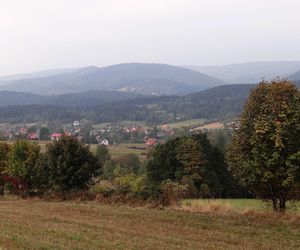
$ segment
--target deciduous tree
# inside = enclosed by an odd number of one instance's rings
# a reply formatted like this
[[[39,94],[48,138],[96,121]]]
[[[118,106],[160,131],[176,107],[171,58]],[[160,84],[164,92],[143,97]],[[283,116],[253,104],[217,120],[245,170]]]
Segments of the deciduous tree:
[[[246,187],[256,196],[272,203],[274,210],[283,212],[286,208],[286,201],[290,199],[297,199],[296,194],[299,190],[298,182],[300,159],[300,98],[299,91],[290,81],[277,79],[270,82],[263,81],[252,91],[248,100],[245,105],[242,115],[241,125],[233,139],[228,152],[227,156],[231,171],[239,180]]]

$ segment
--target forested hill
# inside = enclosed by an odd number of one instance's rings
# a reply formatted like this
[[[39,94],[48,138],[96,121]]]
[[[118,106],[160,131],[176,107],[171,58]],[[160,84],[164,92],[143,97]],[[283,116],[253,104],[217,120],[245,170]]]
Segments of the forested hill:
[[[154,64],[128,63],[99,68],[91,66],[70,71],[63,73],[61,71],[56,75],[50,75],[43,77],[38,77],[21,79],[10,77],[5,79],[4,83],[0,86],[0,90],[6,90],[23,92],[46,95],[57,95],[69,93],[75,93],[89,91],[109,90],[157,95],[170,95],[174,94],[178,95],[182,95],[224,84],[223,81],[202,73],[188,69],[164,64]]]
[[[237,117],[241,113],[243,105],[247,98],[251,89],[256,85],[253,84],[236,84],[232,85],[223,85],[199,92],[184,96],[152,96],[127,99],[121,101],[109,102],[98,105],[86,106],[88,105],[68,107],[44,104],[11,106],[0,107],[0,120],[3,122],[20,122],[24,123],[35,122],[47,122],[51,121],[70,122],[74,120],[86,119],[90,120],[94,123],[123,121],[123,120],[144,121],[153,124],[160,124],[164,122],[173,122],[176,118],[187,119],[201,118],[210,119],[229,119]],[[295,83],[300,87],[300,81]]]

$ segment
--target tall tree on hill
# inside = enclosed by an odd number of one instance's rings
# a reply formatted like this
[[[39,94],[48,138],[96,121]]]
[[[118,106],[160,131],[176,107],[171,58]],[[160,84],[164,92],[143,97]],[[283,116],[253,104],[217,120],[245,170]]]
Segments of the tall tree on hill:
[[[271,202],[275,211],[284,211],[286,208],[286,201],[290,199],[297,199],[297,194],[300,190],[299,181],[300,169],[300,95],[298,90],[290,81],[277,79],[270,82],[263,81],[252,91],[243,111],[240,128],[234,137],[228,151],[227,156],[231,171],[239,180],[244,185],[256,196],[266,201]]]

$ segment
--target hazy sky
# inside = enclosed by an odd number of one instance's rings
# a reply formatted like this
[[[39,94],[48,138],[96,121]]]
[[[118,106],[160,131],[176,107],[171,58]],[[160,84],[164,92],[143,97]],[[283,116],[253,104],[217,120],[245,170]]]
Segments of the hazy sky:
[[[177,65],[200,65],[223,64],[252,61],[289,60],[300,60],[300,0],[295,0],[0,0],[0,75],[29,72],[52,68],[86,66],[91,65],[102,66],[119,63],[130,62],[152,62],[167,63]]]

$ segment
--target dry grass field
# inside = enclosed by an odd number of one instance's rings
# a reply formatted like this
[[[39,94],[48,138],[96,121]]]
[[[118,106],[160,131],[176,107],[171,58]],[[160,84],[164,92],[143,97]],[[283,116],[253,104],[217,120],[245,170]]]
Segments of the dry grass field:
[[[294,249],[300,249],[300,217],[276,218],[272,216],[259,216],[249,214],[206,212],[198,213],[187,211],[178,211],[174,209],[164,209],[134,208],[126,206],[115,206],[105,205],[94,202],[49,202],[37,200],[0,200],[0,249]]]

